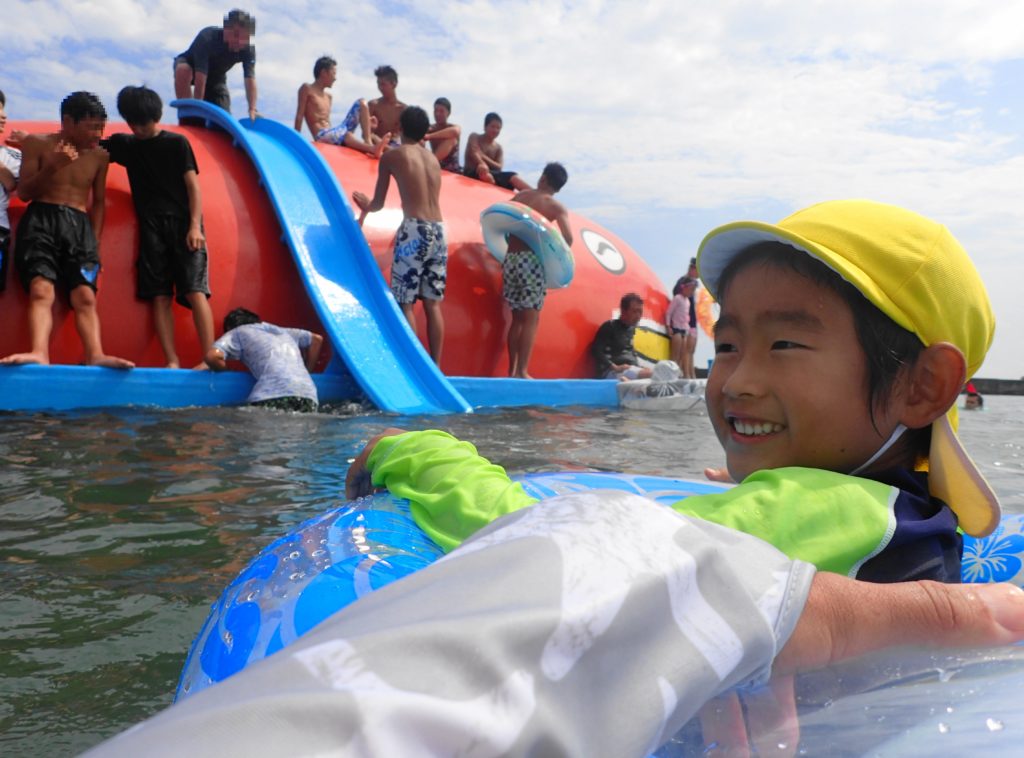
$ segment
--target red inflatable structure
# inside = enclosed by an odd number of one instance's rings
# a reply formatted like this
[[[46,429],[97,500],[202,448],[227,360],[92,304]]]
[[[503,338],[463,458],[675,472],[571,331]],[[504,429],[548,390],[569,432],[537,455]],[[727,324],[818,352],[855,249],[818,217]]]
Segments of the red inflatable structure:
[[[267,321],[324,332],[305,294],[272,208],[247,157],[223,132],[196,127],[166,126],[189,137],[198,161],[209,255],[211,299],[217,330],[225,313],[240,305],[254,311]],[[661,327],[668,300],[656,275],[623,240],[580,215],[571,214],[576,273],[569,288],[548,291],[530,369],[537,378],[591,378],[590,344],[598,325],[615,314],[621,294],[634,291],[646,300],[646,318],[637,334],[637,348],[650,359],[667,358],[668,342]],[[440,196],[449,242],[448,290],[443,306],[447,330],[441,370],[448,376],[503,376],[507,374],[505,336],[511,317],[501,298],[501,268],[483,244],[479,220],[482,209],[511,196],[511,192],[445,171]],[[106,352],[135,361],[139,366],[162,366],[163,360],[148,304],[135,298],[134,264],[138,233],[127,177],[122,167],[111,165],[107,181],[106,219],[99,244],[104,267],[99,282],[98,307]],[[376,179],[377,161],[347,148],[317,145],[347,194],[359,190],[371,195]],[[0,300],[4,329],[0,337],[0,355],[28,349],[27,299],[12,268],[7,288]],[[394,233],[402,218],[397,189],[393,185],[384,211],[367,216],[363,231],[384,277],[389,275]],[[50,356],[54,363],[73,364],[81,362],[81,346],[65,301],[56,306]],[[189,311],[175,305],[176,342],[183,366],[202,360]],[[60,127],[54,122],[11,122],[8,127],[33,132],[55,132]],[[14,234],[25,203],[12,197],[11,217]],[[108,126],[108,133],[127,130],[122,124]],[[421,313],[418,334],[426,342]]]

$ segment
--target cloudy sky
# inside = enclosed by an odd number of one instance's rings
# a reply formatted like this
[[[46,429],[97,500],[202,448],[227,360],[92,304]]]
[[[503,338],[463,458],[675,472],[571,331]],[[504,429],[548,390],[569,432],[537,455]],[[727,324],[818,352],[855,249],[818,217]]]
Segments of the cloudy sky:
[[[340,61],[335,102],[375,95],[372,68],[388,62],[400,72],[399,95],[405,102],[428,105],[441,94],[453,101],[453,120],[475,130],[490,109],[503,115],[506,164],[532,178],[548,160],[562,160],[571,174],[562,199],[629,241],[667,284],[675,280],[707,230],[720,223],[746,218],[773,221],[815,201],[843,197],[865,197],[903,205],[947,224],[972,255],[988,285],[998,319],[997,336],[981,376],[1018,378],[1024,375],[1024,253],[1024,191],[1024,87],[1024,1],[853,0],[743,2],[496,0],[347,0],[343,3],[259,1],[242,5],[257,16],[259,107],[263,116],[291,122],[298,84],[310,79],[313,60],[327,52]],[[217,24],[229,6],[198,0],[3,0],[5,36],[0,81],[13,119],[55,119],[60,98],[73,89],[93,90],[113,109],[116,92],[126,83],[147,83],[172,100],[171,61],[202,26]],[[237,117],[243,115],[240,69],[229,74]],[[698,357],[710,357],[707,339]]]

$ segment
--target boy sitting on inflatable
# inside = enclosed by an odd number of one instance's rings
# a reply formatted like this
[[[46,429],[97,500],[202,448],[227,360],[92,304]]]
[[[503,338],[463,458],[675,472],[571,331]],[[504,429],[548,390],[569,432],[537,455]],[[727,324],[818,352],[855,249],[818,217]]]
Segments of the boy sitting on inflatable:
[[[742,221],[715,229],[704,240],[697,258],[701,279],[723,308],[716,329],[716,358],[706,390],[709,416],[726,454],[729,475],[741,484],[723,493],[690,497],[671,506],[676,510],[760,537],[789,555],[829,571],[871,581],[960,580],[962,542],[956,528],[981,537],[999,524],[999,503],[957,439],[948,416],[967,378],[977,371],[992,341],[994,320],[984,286],[969,257],[945,227],[903,209],[867,201],[835,201],[812,206],[774,225]],[[400,433],[389,430],[368,444],[348,473],[348,495],[364,495],[372,483],[410,500],[415,521],[447,551],[494,519],[535,502],[497,466],[477,455],[473,446],[438,431]]]

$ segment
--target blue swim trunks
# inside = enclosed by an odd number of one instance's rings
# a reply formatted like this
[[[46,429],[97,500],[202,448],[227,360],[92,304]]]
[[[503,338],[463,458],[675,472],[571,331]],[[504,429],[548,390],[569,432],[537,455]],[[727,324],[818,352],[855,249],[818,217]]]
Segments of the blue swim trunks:
[[[354,133],[359,126],[359,119],[360,101],[356,100],[352,105],[341,124],[322,130],[316,134],[314,141],[337,145],[344,145],[344,137],[349,133]]]
[[[406,218],[399,228],[395,241],[394,257],[391,272],[391,290],[399,304],[412,304],[418,299],[442,300],[445,292],[448,254],[443,223],[411,218]]]

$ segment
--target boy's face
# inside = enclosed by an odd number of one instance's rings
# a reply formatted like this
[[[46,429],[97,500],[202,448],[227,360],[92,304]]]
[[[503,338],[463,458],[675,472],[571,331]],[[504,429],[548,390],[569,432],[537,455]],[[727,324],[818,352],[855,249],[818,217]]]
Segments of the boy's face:
[[[139,139],[149,139],[156,136],[160,130],[156,122],[149,122],[144,124],[129,124],[129,128],[134,136]]]
[[[643,316],[643,311],[644,307],[642,302],[632,302],[620,315],[620,320],[624,323],[630,326],[635,326],[639,323]]]
[[[224,27],[223,34],[224,41],[229,50],[233,52],[237,52],[247,47],[250,41],[250,34],[247,28],[243,25],[229,25]]]
[[[379,91],[383,96],[387,97],[394,94],[397,85],[390,81],[390,79],[383,77],[377,77],[377,86]]]
[[[97,147],[105,128],[105,119],[92,117],[87,117],[76,122],[69,116],[63,116],[62,121],[62,130],[65,138],[79,150],[93,149]]]
[[[335,82],[337,77],[336,70],[336,66],[331,66],[322,70],[319,77],[320,83],[325,87],[331,87]]]
[[[499,136],[502,129],[502,122],[497,119],[493,120],[485,126],[485,133],[488,139],[493,140]]]
[[[434,104],[434,119],[435,123],[442,124],[446,124],[449,114],[448,110],[443,104]]]
[[[811,467],[847,473],[867,461],[891,434],[897,422],[892,402],[889,411],[876,411],[877,432],[872,424],[867,401],[866,361],[857,338],[851,310],[838,294],[792,271],[754,263],[739,272],[728,286],[715,336],[716,355],[705,392],[710,417],[726,455],[728,471],[736,482],[759,470],[791,466]]]
[[[7,118],[4,106],[0,103],[0,134],[2,134],[5,129],[7,121]]]

